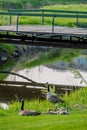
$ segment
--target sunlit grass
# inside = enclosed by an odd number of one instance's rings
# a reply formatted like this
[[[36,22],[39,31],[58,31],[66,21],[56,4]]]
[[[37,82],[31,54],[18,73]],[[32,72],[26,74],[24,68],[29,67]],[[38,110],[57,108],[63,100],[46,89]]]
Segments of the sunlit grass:
[[[87,11],[87,4],[65,4],[67,5],[59,4],[55,4],[57,5],[44,6],[43,9],[48,9],[61,10],[66,10],[79,11]]]
[[[20,24],[33,24],[31,25],[37,24],[41,24],[41,18],[37,17],[33,17],[29,16],[31,17],[21,17],[19,23]]]
[[[78,113],[80,114],[73,114],[65,116],[63,115],[42,115],[35,117],[21,117],[18,115],[14,115],[3,117],[0,118],[0,129],[5,130],[13,130],[11,129],[18,130],[29,130],[27,129],[32,130],[57,130],[55,129],[60,130],[60,129],[63,130],[86,130],[87,128],[86,117],[87,119],[87,114],[85,114],[87,111],[87,110],[83,110],[83,114],[82,115],[81,110],[79,111],[78,109]]]

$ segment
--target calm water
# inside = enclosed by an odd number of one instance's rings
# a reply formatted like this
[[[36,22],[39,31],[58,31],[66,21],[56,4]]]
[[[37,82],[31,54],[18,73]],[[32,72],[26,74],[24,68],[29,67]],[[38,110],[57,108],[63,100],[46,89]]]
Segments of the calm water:
[[[84,83],[80,84],[82,83],[80,83],[81,79],[74,78],[74,74],[73,74],[68,70],[62,70],[51,68],[49,68],[45,66],[42,65],[31,69],[16,70],[14,67],[13,72],[14,72],[22,75],[28,77],[28,78],[33,80],[37,82],[45,83],[47,82],[56,84],[69,85],[74,85],[83,86],[86,84]],[[7,78],[7,80],[20,81],[27,81],[17,76],[11,75],[10,74]],[[87,81],[87,71],[82,71],[80,70],[81,75],[83,76],[86,81]]]

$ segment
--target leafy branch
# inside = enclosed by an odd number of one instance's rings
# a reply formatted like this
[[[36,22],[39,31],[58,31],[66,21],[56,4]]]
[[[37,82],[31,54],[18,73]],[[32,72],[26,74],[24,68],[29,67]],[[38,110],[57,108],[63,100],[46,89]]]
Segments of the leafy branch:
[[[76,78],[81,79],[80,83],[84,83],[83,82],[87,85],[87,82],[84,78],[79,71],[72,68],[68,68],[71,72],[72,73],[74,74],[74,78]]]

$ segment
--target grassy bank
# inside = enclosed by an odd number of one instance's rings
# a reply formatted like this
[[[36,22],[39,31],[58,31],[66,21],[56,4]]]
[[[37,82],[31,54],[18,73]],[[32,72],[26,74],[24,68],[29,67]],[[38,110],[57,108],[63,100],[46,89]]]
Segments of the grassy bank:
[[[13,53],[15,52],[16,48],[14,45],[4,44],[0,44],[0,58],[1,60],[1,57],[5,56],[7,58],[6,61],[2,61],[0,60],[0,71],[10,71],[12,67],[13,67],[15,63],[15,58],[14,60]],[[2,80],[8,76],[0,73],[0,80]]]
[[[10,45],[9,47],[9,44],[0,44],[0,50],[4,51],[2,52],[8,52],[6,53],[13,54],[11,53],[15,52],[16,49],[15,45]]]
[[[77,50],[69,49],[65,49],[67,50],[60,48],[62,49],[56,48],[54,49],[50,49],[46,51],[45,50],[45,54],[44,52],[39,53],[36,57],[31,59],[32,60],[27,61],[23,61],[19,66],[26,68],[28,68],[29,66],[29,68],[44,64],[50,64],[54,62],[60,62],[58,61],[68,62],[66,63],[70,64],[73,58],[78,57],[81,53],[82,55],[82,51],[78,49]]]
[[[0,109],[0,129],[3,130],[13,130],[11,129],[18,130],[52,130],[56,130],[54,129],[61,130],[59,129],[64,130],[86,130],[87,128],[87,120],[86,122],[87,116],[87,100],[86,102],[87,96],[87,88],[84,89],[80,90],[79,90],[74,93],[73,93],[69,96],[65,95],[65,97],[63,98],[66,102],[66,105],[58,104],[58,107],[64,106],[68,105],[70,108],[70,115],[47,115],[43,114],[39,116],[35,117],[30,116],[24,117],[19,116],[18,114],[20,107],[21,104],[18,102],[14,102],[8,106],[11,108],[8,110],[4,110]],[[35,100],[33,101],[25,101],[25,109],[34,109],[38,111],[46,112],[48,108],[54,108],[54,106],[50,103],[47,101],[40,101],[40,103],[37,99],[35,102]]]

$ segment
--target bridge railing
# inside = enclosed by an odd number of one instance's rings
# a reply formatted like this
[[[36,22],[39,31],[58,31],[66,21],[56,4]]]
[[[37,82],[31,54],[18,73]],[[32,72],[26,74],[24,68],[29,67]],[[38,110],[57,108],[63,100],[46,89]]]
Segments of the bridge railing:
[[[18,32],[19,21],[19,17],[23,16],[27,16],[40,17],[42,18],[42,25],[44,25],[44,20],[45,22],[44,18],[47,17],[51,17],[52,19],[52,34],[54,32],[55,18],[75,18],[76,20],[76,24],[78,27],[78,20],[81,19],[86,19],[87,17],[87,12],[77,11],[72,11],[58,10],[49,10],[45,9],[33,10],[17,9],[10,9],[12,10],[8,10],[7,12],[0,12],[0,15],[9,15],[10,17],[10,26],[12,23],[12,16],[17,16],[16,27],[16,31]]]
[[[73,11],[59,10],[54,10],[42,9],[36,10],[22,9],[11,9],[7,11],[12,12],[16,12],[21,13],[19,12],[23,13],[27,13],[25,12],[30,13],[40,13],[42,17],[42,24],[44,24],[44,17],[48,16],[46,17],[52,17],[54,15],[56,17],[70,18],[76,18],[77,24],[78,26],[78,19],[81,18],[87,18],[87,12],[79,11]],[[51,14],[49,16],[46,14]]]

